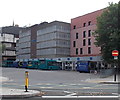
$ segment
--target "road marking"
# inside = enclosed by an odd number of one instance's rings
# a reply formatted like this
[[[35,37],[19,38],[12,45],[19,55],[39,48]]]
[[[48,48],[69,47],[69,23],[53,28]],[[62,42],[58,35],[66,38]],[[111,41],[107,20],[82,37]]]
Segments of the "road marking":
[[[117,93],[112,93],[112,94],[116,95],[120,95]]]
[[[67,95],[64,96],[72,96],[77,94],[75,92],[65,91],[63,92],[66,93],[70,93]]]
[[[44,89],[47,88],[54,88],[52,87],[39,87]]]
[[[68,95],[65,96],[73,96],[77,94],[78,93],[72,93]]]
[[[88,89],[93,87],[81,87],[84,89]]]
[[[42,96],[42,98],[119,98],[119,96]]]
[[[69,91],[63,91],[66,93],[72,93]]]

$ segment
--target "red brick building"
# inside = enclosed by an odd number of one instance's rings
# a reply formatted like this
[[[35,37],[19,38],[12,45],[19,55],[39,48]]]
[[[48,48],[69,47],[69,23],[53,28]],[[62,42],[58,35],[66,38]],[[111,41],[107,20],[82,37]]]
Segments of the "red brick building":
[[[92,34],[92,32],[94,32],[96,28],[96,25],[97,21],[96,19],[99,15],[100,16],[104,9],[100,9],[102,10],[97,10],[97,11],[86,14],[82,16],[81,16],[71,19],[71,40],[70,38],[71,42],[70,53],[71,57],[75,57],[80,56],[78,57],[87,56],[99,56],[100,54],[100,47],[96,47],[94,43],[95,42],[95,38]]]

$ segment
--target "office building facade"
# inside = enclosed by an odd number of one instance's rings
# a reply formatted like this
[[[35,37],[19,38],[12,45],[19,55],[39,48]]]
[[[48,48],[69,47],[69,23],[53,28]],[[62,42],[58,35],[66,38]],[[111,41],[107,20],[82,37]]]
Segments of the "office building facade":
[[[70,24],[68,23],[56,21],[43,25],[43,29],[42,27],[38,29],[37,34],[37,58],[53,58],[62,57],[66,57],[70,56]]]
[[[70,41],[71,41],[70,51],[70,55],[73,57],[77,57],[90,56],[100,56],[101,51],[100,53],[101,48],[96,46],[94,43],[95,43],[95,38],[92,33],[94,32],[97,27],[96,28],[97,20],[96,18],[101,15],[104,10],[105,9],[102,9],[91,13],[89,13],[85,15],[81,16],[71,19],[71,34],[70,32],[71,37]]]
[[[66,57],[70,56],[70,24],[68,23],[56,21],[50,22],[52,23],[45,22],[28,27],[22,30],[19,35],[19,41],[17,45],[17,59],[26,59],[43,58],[49,58],[62,57]]]

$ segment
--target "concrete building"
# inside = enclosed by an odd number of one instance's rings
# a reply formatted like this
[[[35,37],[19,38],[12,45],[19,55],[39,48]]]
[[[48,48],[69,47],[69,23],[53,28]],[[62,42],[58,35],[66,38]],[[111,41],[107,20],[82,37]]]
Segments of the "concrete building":
[[[66,57],[70,56],[70,24],[68,23],[56,21],[46,24],[44,24],[43,27],[40,27],[37,32],[37,58],[51,58],[62,57]]]
[[[31,32],[30,28],[24,28],[26,29],[22,29],[19,34],[19,41],[17,41],[16,50],[17,55],[16,56],[17,59],[24,59],[22,58],[26,59],[30,59],[30,55],[31,51],[30,53],[31,41]]]
[[[20,32],[19,37],[19,42],[17,46],[17,59],[25,59],[42,58],[50,58],[61,57],[65,57],[70,56],[70,24],[68,23],[56,21],[49,23],[48,22],[44,22],[40,24],[37,24],[30,27],[24,29]]]
[[[91,13],[89,13],[85,15],[81,16],[71,19],[71,40],[70,38],[71,43],[70,50],[70,54],[72,57],[76,57],[91,56],[100,56],[100,49],[101,49],[100,47],[96,47],[94,43],[95,42],[95,38],[92,34],[92,32],[94,32],[96,28],[97,20],[95,19],[99,16],[100,16],[104,9],[102,9]]]
[[[16,43],[19,38],[19,32],[21,28],[17,26],[8,26],[4,27],[1,27],[0,32],[0,42],[1,42],[4,49],[4,51],[2,51],[2,60],[15,60],[16,58]]]

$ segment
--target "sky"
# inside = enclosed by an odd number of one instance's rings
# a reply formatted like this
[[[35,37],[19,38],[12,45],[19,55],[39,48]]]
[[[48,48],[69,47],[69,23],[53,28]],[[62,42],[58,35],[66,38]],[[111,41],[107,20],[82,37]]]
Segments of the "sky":
[[[109,2],[117,3],[120,1],[118,0],[0,0],[0,27],[6,26],[10,26],[13,25],[13,22],[21,27],[35,25],[33,24],[38,24],[45,21],[47,22],[51,22],[57,20],[57,21],[61,21],[70,23],[72,18],[78,17],[91,12],[102,9],[108,6],[109,6]]]

